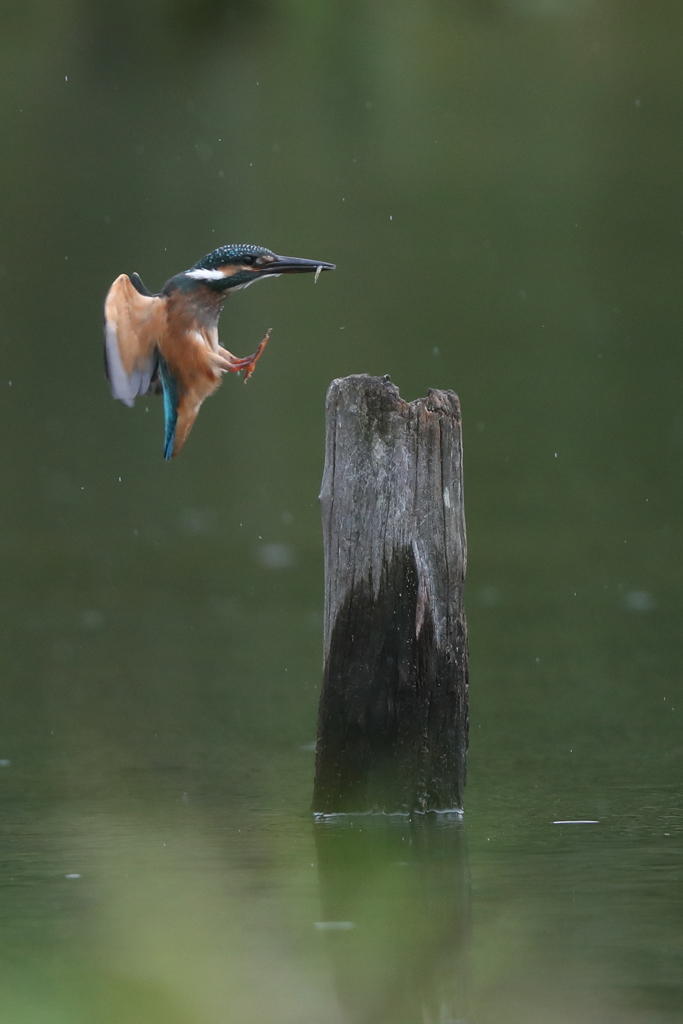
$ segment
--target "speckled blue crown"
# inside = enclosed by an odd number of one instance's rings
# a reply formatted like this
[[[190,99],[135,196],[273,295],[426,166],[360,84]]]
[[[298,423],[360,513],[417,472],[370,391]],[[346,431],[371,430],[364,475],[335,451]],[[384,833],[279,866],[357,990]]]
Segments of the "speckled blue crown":
[[[259,246],[244,244],[229,244],[220,247],[208,254],[195,264],[192,269],[216,269],[230,263],[240,263],[246,256],[257,257],[263,255],[275,256],[270,250]]]

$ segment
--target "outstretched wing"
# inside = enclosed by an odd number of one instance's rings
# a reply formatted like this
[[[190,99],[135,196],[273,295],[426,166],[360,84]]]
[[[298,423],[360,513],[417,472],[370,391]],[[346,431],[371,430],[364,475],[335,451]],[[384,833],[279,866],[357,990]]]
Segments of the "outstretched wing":
[[[137,284],[144,286],[136,274],[133,280],[124,274],[118,277],[111,286],[105,302],[105,367],[113,396],[129,406],[133,406],[135,398],[148,392],[157,370],[157,346],[164,329],[165,319],[164,300],[157,296],[142,293]]]

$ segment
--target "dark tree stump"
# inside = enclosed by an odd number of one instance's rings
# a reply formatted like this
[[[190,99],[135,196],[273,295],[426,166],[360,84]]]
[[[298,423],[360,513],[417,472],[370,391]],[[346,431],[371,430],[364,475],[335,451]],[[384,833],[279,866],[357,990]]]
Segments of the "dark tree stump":
[[[389,379],[357,375],[332,382],[327,395],[326,457],[321,495],[325,557],[324,681],[320,701],[313,811],[319,813],[362,811],[410,812],[461,808],[465,780],[467,737],[467,636],[463,602],[466,550],[462,478],[461,418],[458,397],[451,391],[430,390],[427,398],[407,404]]]

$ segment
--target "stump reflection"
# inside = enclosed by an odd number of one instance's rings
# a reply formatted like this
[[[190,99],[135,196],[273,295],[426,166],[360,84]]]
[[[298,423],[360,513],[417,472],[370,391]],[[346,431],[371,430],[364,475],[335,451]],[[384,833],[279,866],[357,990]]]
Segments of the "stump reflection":
[[[429,815],[411,820],[403,817],[341,815],[316,821],[315,830],[321,893],[322,918],[318,925],[328,943],[341,1006],[351,1024],[452,1024],[465,1021],[466,970],[470,932],[470,896],[465,834],[462,822]]]

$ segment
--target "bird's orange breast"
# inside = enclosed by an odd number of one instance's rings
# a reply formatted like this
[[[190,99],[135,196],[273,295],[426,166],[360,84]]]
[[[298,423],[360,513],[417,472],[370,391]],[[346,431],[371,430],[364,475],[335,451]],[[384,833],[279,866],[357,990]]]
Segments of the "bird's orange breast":
[[[159,346],[171,373],[176,378],[181,393],[196,392],[201,401],[216,390],[220,382],[220,374],[215,367],[213,356],[217,348],[217,330],[200,326],[193,318],[170,304],[167,308],[167,319],[166,330]]]

